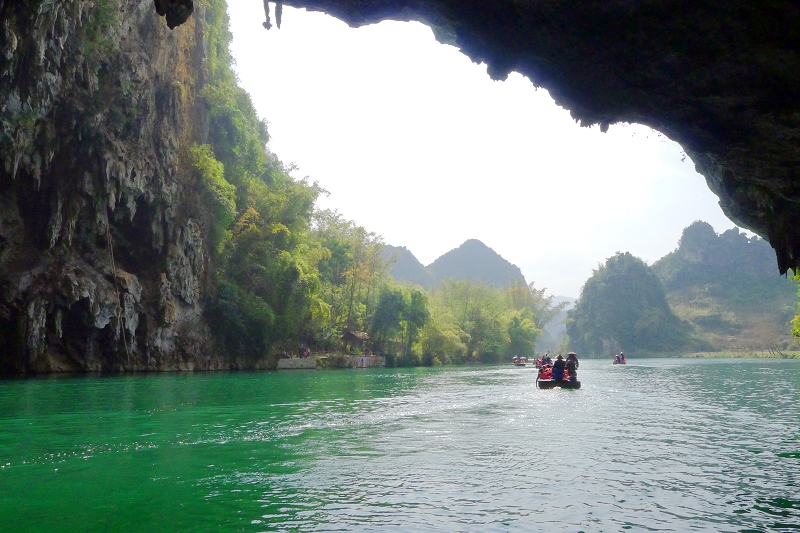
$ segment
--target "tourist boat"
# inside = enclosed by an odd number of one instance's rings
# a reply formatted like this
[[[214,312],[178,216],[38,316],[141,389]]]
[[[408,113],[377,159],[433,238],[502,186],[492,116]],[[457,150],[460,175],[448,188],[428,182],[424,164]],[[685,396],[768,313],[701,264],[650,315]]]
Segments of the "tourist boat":
[[[615,365],[623,365],[627,364],[626,361],[620,361],[614,360],[612,364]]]
[[[579,381],[560,380],[550,379],[539,379],[537,376],[536,386],[541,389],[561,388],[576,389],[581,389],[581,382]]]
[[[537,375],[536,382],[536,387],[544,389],[559,388],[580,389],[581,385],[580,381],[570,381],[567,374],[565,375],[565,379],[561,379],[557,380],[552,378],[551,368],[549,365],[540,369]]]
[[[526,366],[527,364],[527,358],[523,356],[524,357],[516,357],[516,355],[513,359],[513,364],[516,366]]]

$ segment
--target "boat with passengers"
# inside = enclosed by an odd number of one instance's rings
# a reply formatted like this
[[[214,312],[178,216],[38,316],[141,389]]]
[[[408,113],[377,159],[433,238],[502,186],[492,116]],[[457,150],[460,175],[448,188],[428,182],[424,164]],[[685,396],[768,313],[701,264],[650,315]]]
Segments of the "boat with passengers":
[[[581,383],[579,380],[571,381],[569,378],[569,372],[565,370],[563,379],[553,379],[552,365],[546,364],[540,367],[538,373],[536,380],[536,387],[543,389],[560,388],[577,389],[581,389]]]

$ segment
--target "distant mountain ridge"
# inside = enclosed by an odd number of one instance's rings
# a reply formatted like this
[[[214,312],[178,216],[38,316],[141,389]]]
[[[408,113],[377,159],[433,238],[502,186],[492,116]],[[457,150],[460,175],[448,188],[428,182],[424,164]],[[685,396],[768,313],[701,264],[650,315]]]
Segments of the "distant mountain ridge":
[[[477,239],[469,239],[458,247],[444,254],[427,266],[423,266],[409,250],[404,247],[387,246],[384,255],[387,259],[396,258],[390,274],[399,282],[411,282],[427,288],[437,286],[442,280],[450,278],[484,283],[498,288],[508,286],[512,279],[525,279],[520,268],[505,259],[492,249]]]
[[[655,262],[652,267],[664,284],[669,304],[679,316],[693,325],[698,336],[718,349],[734,349],[786,347],[793,341],[788,323],[794,315],[797,299],[797,283],[778,274],[775,265],[775,253],[768,242],[756,236],[750,238],[736,228],[717,234],[709,223],[697,221],[684,230],[677,249]]]
[[[402,246],[398,247],[387,245],[384,251],[384,258],[388,260],[393,260],[396,262],[392,265],[391,274],[394,279],[399,282],[410,282],[426,288],[432,285],[432,275],[428,272],[423,264],[406,248]]]
[[[608,357],[623,349],[628,353],[650,354],[730,351],[750,353],[788,349],[793,343],[790,322],[797,308],[797,282],[778,275],[775,266],[775,253],[766,241],[756,236],[750,238],[736,227],[718,235],[707,222],[697,221],[684,229],[677,248],[649,266],[636,257],[620,253],[609,259],[583,286],[580,299],[570,314],[567,327],[571,349]],[[664,301],[681,324],[675,325],[664,308]]]

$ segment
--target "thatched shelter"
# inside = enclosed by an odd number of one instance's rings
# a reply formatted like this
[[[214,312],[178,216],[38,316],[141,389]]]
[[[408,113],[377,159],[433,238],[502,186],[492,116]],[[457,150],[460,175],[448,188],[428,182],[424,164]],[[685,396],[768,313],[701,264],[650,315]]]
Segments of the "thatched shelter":
[[[356,349],[360,349],[363,353],[365,343],[370,339],[366,332],[347,330],[341,338],[345,352],[349,353]]]

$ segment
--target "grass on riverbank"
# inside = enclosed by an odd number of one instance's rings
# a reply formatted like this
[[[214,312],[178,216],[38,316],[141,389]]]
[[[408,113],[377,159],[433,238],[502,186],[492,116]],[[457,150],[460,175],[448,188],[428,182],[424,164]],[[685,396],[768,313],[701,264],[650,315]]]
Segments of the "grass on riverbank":
[[[773,349],[771,350],[758,350],[736,351],[706,352],[699,352],[681,355],[682,358],[761,358],[784,359],[800,359],[800,351],[794,350],[790,351],[786,350],[779,350]]]

